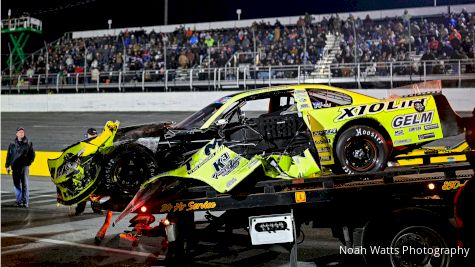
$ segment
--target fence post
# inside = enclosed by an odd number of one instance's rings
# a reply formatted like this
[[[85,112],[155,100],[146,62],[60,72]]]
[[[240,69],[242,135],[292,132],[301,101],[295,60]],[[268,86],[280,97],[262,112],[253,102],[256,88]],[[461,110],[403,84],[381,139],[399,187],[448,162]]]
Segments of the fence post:
[[[97,92],[100,92],[99,86],[100,78],[100,73],[98,77],[97,76],[96,84]]]
[[[459,80],[458,85],[459,89],[461,86],[461,61],[459,58],[458,63],[458,78]]]
[[[360,79],[361,72],[360,67],[360,63],[358,63],[357,66],[357,82],[358,88],[361,88]]]
[[[19,95],[20,93],[20,86],[21,82],[20,84],[21,76],[22,75],[19,75],[17,81],[17,90]]]
[[[76,84],[75,82],[76,86],[76,91],[78,94],[79,89],[78,91],[78,86],[79,82],[78,81],[79,77],[79,73],[77,73],[76,76]]]
[[[220,71],[221,73],[221,68],[218,68],[218,86],[220,89],[221,85],[221,78]]]
[[[60,74],[58,72],[56,82],[56,90],[58,94],[59,92],[59,78]]]
[[[424,60],[423,65],[423,69],[424,67],[423,72],[424,82],[426,82],[426,63]]]
[[[216,78],[217,68],[214,68],[213,73],[213,85],[215,91],[216,89]]]
[[[190,69],[190,76],[189,80],[190,86],[190,90],[193,91],[193,69]],[[208,78],[209,80],[209,77]]]
[[[40,80],[41,74],[38,75],[37,86],[37,90],[39,94],[39,90]]]
[[[390,88],[393,88],[393,62],[390,62]]]
[[[239,68],[237,67],[235,67],[236,71],[236,84],[239,89]]]
[[[168,91],[168,70],[169,69],[165,70],[165,91]]]
[[[301,72],[301,65],[298,65],[298,75],[297,80],[298,78],[297,84],[301,84],[300,83],[301,78],[300,80]]]
[[[122,71],[119,71],[118,84],[118,89],[120,93],[121,91],[121,85],[122,75]]]
[[[144,86],[144,76],[145,70],[143,70],[142,73],[142,91],[144,92],[145,91]]]
[[[246,80],[247,76],[246,78],[247,74],[247,71],[246,73],[247,66],[245,66],[244,69],[244,76],[243,77],[244,87],[245,91],[247,87],[246,86]]]
[[[271,70],[271,66],[269,66],[268,69],[268,76],[269,88],[271,85],[271,72],[272,74]]]

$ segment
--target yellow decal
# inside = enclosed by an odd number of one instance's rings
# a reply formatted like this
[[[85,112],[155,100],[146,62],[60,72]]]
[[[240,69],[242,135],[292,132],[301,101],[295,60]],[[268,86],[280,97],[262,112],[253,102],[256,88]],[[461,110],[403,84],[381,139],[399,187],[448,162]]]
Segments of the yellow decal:
[[[443,187],[442,185],[442,190],[446,191],[450,190],[454,190],[464,186],[465,184],[468,180],[463,183],[464,184],[460,183],[461,182],[457,180],[455,181],[445,181]]]
[[[295,199],[296,203],[302,203],[306,202],[306,193],[304,192],[295,192]]]
[[[197,202],[192,201],[188,202],[179,202],[174,205],[170,203],[162,204],[160,211],[162,213],[174,212],[179,211],[188,211],[205,210],[214,209],[216,206],[216,202],[211,202],[207,201],[203,202]]]

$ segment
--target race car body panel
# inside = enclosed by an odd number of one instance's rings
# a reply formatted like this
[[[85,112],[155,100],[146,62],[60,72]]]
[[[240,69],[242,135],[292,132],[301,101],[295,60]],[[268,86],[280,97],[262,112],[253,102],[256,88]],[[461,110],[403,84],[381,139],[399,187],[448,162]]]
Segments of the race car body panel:
[[[106,123],[103,131],[99,136],[81,141],[66,148],[60,156],[56,159],[49,159],[47,163],[51,174],[51,179],[57,186],[57,199],[59,203],[66,205],[77,203],[85,199],[97,189],[98,177],[101,170],[100,160],[97,160],[98,155],[108,152],[112,147],[113,140],[119,126],[119,122],[112,122],[110,121]]]

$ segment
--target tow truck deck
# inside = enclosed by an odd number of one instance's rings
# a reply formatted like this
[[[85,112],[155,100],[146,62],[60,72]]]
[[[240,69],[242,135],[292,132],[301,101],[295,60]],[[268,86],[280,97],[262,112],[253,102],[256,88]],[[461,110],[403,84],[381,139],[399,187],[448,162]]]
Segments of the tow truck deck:
[[[219,194],[209,186],[199,186],[188,188],[178,199],[156,206],[147,207],[151,213],[187,212],[192,211],[226,211],[245,208],[271,207],[284,205],[286,206],[304,203],[308,204],[326,202],[331,202],[337,197],[343,196],[348,199],[348,193],[364,194],[366,192],[386,191],[390,196],[401,195],[409,195],[415,197],[420,197],[424,195],[434,195],[457,189],[473,175],[472,168],[468,162],[453,163],[419,166],[391,168],[381,172],[367,174],[343,175],[332,175],[309,179],[275,180],[258,181],[249,191],[249,186],[244,190],[235,190],[229,194]]]
[[[455,231],[453,208],[454,197],[459,188],[475,175],[469,162],[451,163],[389,168],[382,172],[356,175],[333,175],[310,179],[276,180],[257,181],[253,185],[247,184],[227,194],[220,194],[208,186],[198,186],[187,188],[186,192],[181,192],[177,198],[167,202],[148,203],[146,212],[139,212],[131,221],[131,225],[134,229],[120,236],[138,241],[141,236],[166,236],[169,240],[167,259],[174,264],[182,265],[184,260],[189,260],[192,256],[190,245],[197,241],[197,236],[209,238],[215,233],[223,230],[228,233],[232,233],[233,229],[248,229],[253,245],[257,236],[261,238],[256,244],[282,243],[278,237],[294,229],[294,238],[285,242],[295,242],[301,225],[311,223],[316,228],[331,228],[335,237],[339,238],[346,248],[377,246],[401,246],[405,245],[445,247],[456,246],[457,242]],[[384,266],[390,263],[394,266],[404,266],[399,262],[409,260],[418,265],[419,259],[408,258],[403,255],[363,255],[366,262],[378,266]],[[205,235],[197,235],[194,213],[198,211],[225,211],[221,216],[206,215],[208,225],[198,231],[206,231]],[[156,227],[149,226],[155,220],[152,214],[165,213],[169,216]],[[296,264],[296,245],[294,243],[291,256],[291,265]],[[432,266],[449,266],[450,257],[441,264]],[[256,219],[264,222],[255,224]]]

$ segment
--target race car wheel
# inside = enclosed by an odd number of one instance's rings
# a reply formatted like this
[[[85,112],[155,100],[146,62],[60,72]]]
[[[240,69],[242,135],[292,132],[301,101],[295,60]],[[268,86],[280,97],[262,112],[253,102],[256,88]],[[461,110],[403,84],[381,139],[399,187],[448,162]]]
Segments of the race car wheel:
[[[335,149],[337,160],[340,164],[338,171],[349,174],[367,172],[374,172],[383,170],[386,166],[389,153],[389,149],[386,141],[382,134],[373,128],[366,126],[352,126],[343,132],[338,139]]]
[[[139,189],[143,182],[152,177],[158,174],[158,165],[149,151],[144,147],[137,145],[126,145],[124,146],[118,147],[106,161],[104,169],[104,186],[108,191],[135,194]]]

